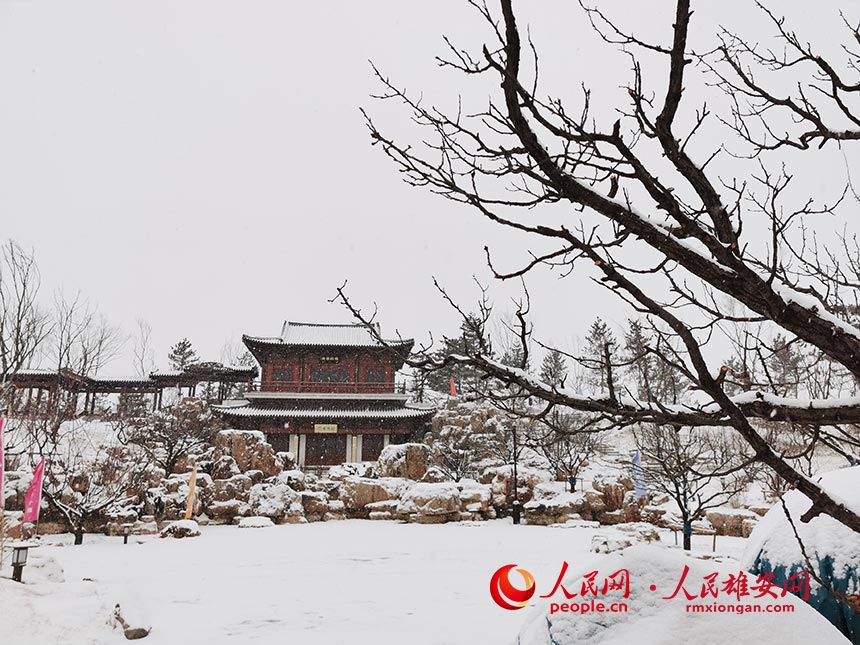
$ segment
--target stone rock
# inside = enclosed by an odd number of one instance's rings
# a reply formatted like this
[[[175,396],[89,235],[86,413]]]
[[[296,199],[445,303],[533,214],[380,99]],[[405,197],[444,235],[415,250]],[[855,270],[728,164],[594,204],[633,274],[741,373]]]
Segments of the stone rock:
[[[217,524],[231,523],[236,517],[245,516],[250,514],[250,509],[247,503],[236,499],[231,499],[226,501],[220,501],[212,502],[207,508],[207,515]]]
[[[617,477],[613,478],[605,476],[598,476],[593,479],[592,485],[594,489],[602,493],[606,511],[615,511],[624,507],[625,497],[628,491],[633,490],[633,483],[631,479],[624,477]]]
[[[171,537],[176,538],[196,537],[200,535],[199,525],[193,520],[180,520],[169,523],[161,532],[159,537],[163,538]]]
[[[493,495],[492,504],[498,508],[508,509],[514,500],[513,479],[513,467],[508,465],[486,469],[479,478],[480,483],[491,483]],[[527,503],[532,499],[534,490],[537,485],[551,480],[550,472],[526,467],[527,468],[518,468],[518,498],[521,503]]]
[[[132,530],[132,535],[154,535],[158,533],[158,525],[151,516],[147,516],[151,519],[136,523]]]
[[[596,553],[609,553],[621,550],[633,546],[636,540],[624,538],[612,537],[604,535],[595,535],[592,539],[590,550]]]
[[[558,492],[555,496],[548,496],[544,490],[539,499],[533,499],[523,505],[526,522],[531,525],[537,525],[548,526],[554,524],[561,524],[581,516],[580,513],[585,506],[585,496],[581,493]]]
[[[721,535],[739,537],[746,537],[743,533],[743,521],[749,519],[755,520],[758,516],[754,513],[745,509],[720,508],[711,510],[706,513],[706,517],[715,530],[717,535]]]
[[[627,515],[624,509],[618,509],[614,510],[604,511],[599,513],[597,519],[601,524],[610,525],[622,524],[628,521]]]
[[[375,520],[408,520],[408,514],[404,515],[397,512],[397,509],[400,503],[399,499],[386,500],[368,504],[365,508],[368,513],[368,519]]]
[[[144,638],[151,632],[151,626],[144,621],[137,620],[131,622],[124,617],[124,613],[119,603],[115,605],[112,617],[115,623],[122,628],[125,638],[129,640],[135,640]]]
[[[451,480],[448,476],[438,468],[434,466],[431,466],[424,475],[420,481],[432,483],[437,483]]]
[[[293,453],[288,451],[282,451],[276,453],[276,457],[281,460],[282,464],[283,470],[294,470],[296,467],[296,462],[295,457]]]
[[[155,466],[150,466],[147,470],[147,477],[146,488],[154,488],[159,487],[163,479],[167,477],[166,471],[162,468]]]
[[[329,498],[327,494],[323,492],[317,492],[303,491],[300,495],[302,505],[304,509],[305,516],[310,520],[312,516],[321,516],[329,511]]]
[[[368,512],[364,509],[369,503],[399,498],[408,483],[404,479],[386,478],[373,479],[353,477],[348,477],[340,483],[341,496],[347,513],[354,517],[365,517]]]
[[[759,516],[764,516],[772,507],[771,505],[763,504],[759,504],[755,505],[750,505],[746,507],[754,513]]]
[[[222,480],[229,479],[236,475],[239,475],[241,472],[235,459],[229,455],[223,455],[214,461],[211,472],[211,476],[216,480]]]
[[[270,517],[253,516],[251,517],[246,517],[241,519],[238,524],[238,528],[264,528],[273,527],[274,524]]]
[[[108,522],[122,524],[132,524],[138,520],[138,514],[136,509],[129,507],[122,508],[116,508],[104,514]]]
[[[296,491],[303,491],[307,489],[307,482],[305,473],[298,470],[285,470],[278,475],[278,482],[286,484]]]
[[[250,478],[253,484],[257,484],[262,482],[265,478],[264,473],[260,470],[250,470],[246,471],[245,475]]]
[[[390,444],[384,448],[378,460],[378,471],[380,477],[400,477],[415,480],[421,480],[427,472],[430,452],[429,446],[421,443],[407,443],[405,444]]]
[[[226,479],[219,479],[214,481],[214,489],[213,500],[216,502],[224,502],[230,500],[240,500],[244,502],[248,502],[250,488],[253,484],[251,478],[243,474],[238,474]]]
[[[408,515],[410,520],[420,523],[439,523],[448,521],[459,520],[460,512],[460,491],[455,483],[450,482],[440,483],[426,483],[421,482],[413,484],[401,497],[396,511],[400,514]]]
[[[283,462],[277,458],[271,446],[265,440],[265,435],[260,431],[223,430],[216,434],[213,441],[214,447],[213,459],[217,462],[224,456],[229,456],[233,458],[241,471],[258,470],[262,471],[265,477],[277,476],[283,469]]]
[[[329,480],[338,481],[342,480],[348,477],[352,477],[375,478],[379,476],[376,462],[348,462],[329,468],[325,478]]]
[[[275,521],[296,521],[300,518],[304,520],[304,511],[299,494],[287,485],[282,483],[267,484],[261,483],[253,486],[250,491],[249,498],[250,511],[254,515],[269,517]]]
[[[585,499],[585,508],[594,516],[603,511],[606,510],[606,505],[602,494],[594,490],[588,490],[583,494]]]

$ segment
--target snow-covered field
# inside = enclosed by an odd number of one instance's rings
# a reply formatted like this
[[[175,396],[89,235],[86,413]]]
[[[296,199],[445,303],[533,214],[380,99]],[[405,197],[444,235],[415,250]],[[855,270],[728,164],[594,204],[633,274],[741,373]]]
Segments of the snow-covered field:
[[[0,578],[0,600],[3,641],[18,645],[64,643],[96,644],[126,642],[119,630],[112,630],[107,621],[116,602],[135,620],[145,619],[153,628],[144,642],[150,645],[243,643],[280,644],[465,645],[508,643],[515,639],[530,610],[507,611],[495,606],[489,595],[489,578],[499,566],[514,563],[532,572],[537,580],[537,596],[550,591],[564,560],[574,567],[586,558],[601,557],[589,552],[593,535],[621,535],[612,528],[558,528],[514,526],[507,521],[434,525],[351,520],[253,529],[224,526],[202,527],[202,536],[188,539],[133,538],[128,546],[121,539],[87,535],[84,546],[72,547],[68,536],[48,536],[33,554],[34,565],[47,557],[55,558],[64,569],[65,583],[44,581],[48,568],[35,566],[25,569],[23,586]],[[718,553],[738,558],[746,541],[735,538],[718,538]],[[694,535],[694,549],[710,555],[711,537]],[[663,534],[664,543],[673,545],[671,533]]]

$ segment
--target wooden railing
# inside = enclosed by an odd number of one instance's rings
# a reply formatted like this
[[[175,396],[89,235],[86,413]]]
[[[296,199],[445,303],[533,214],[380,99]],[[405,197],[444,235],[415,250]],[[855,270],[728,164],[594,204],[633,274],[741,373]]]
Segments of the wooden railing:
[[[358,393],[381,394],[406,394],[406,383],[344,382],[308,382],[286,381],[265,381],[250,383],[249,392],[284,392],[307,393]]]

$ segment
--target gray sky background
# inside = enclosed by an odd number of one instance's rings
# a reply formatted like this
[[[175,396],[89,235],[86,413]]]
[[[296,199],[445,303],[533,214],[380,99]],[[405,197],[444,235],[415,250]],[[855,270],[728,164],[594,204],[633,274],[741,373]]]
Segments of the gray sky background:
[[[395,135],[406,131],[402,116],[367,99],[377,88],[366,60],[372,59],[395,80],[445,106],[455,106],[457,93],[471,93],[461,76],[437,68],[433,56],[442,52],[442,32],[476,50],[487,34],[465,2],[275,2],[79,0],[75,2],[0,2],[0,234],[36,251],[46,290],[80,291],[114,323],[131,333],[137,317],[152,325],[158,364],[165,367],[168,345],[188,335],[204,358],[217,358],[223,343],[244,333],[276,334],[285,318],[312,321],[347,320],[347,313],[327,301],[346,277],[357,304],[379,303],[383,327],[426,339],[427,330],[452,333],[458,321],[432,288],[433,275],[467,306],[477,295],[470,276],[489,282],[482,249],[487,243],[505,259],[521,258],[522,238],[486,224],[475,213],[402,183],[390,162],[371,144],[357,107],[368,106]],[[629,77],[625,62],[597,42],[574,2],[547,1],[527,6],[550,79],[568,85],[556,93],[575,92],[583,80],[607,91],[609,105]],[[570,345],[598,312],[620,323],[626,314],[617,301],[581,276],[561,281],[546,271],[529,281],[540,336]],[[607,4],[642,32],[669,40],[671,19],[669,2]],[[694,18],[696,33],[708,36],[718,21],[746,24],[751,4],[738,2],[731,7],[700,7]],[[805,17],[806,2],[781,3],[811,38],[830,33],[838,4],[818,2],[831,19]],[[131,372],[129,356],[108,366],[107,373]],[[511,289],[493,287],[494,298],[506,309]],[[478,85],[471,92],[479,107],[491,88]]]

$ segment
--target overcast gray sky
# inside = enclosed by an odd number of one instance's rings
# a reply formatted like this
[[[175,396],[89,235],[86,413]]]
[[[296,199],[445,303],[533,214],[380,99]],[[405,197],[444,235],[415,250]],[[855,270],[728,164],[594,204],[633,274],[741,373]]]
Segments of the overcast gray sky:
[[[357,303],[378,302],[384,327],[423,338],[428,330],[451,333],[458,321],[431,287],[434,274],[464,304],[475,299],[471,275],[489,281],[482,250],[485,243],[508,255],[523,245],[520,238],[484,223],[476,214],[402,183],[390,162],[372,146],[358,110],[376,88],[367,60],[372,59],[396,80],[450,106],[467,87],[461,77],[437,68],[432,57],[442,51],[441,33],[477,47],[486,35],[465,2],[306,2],[181,0],[139,2],[78,0],[71,2],[0,2],[0,234],[35,250],[47,290],[81,291],[113,322],[131,333],[136,317],[151,323],[160,366],[171,342],[188,335],[204,357],[217,359],[222,343],[243,333],[276,334],[284,319],[322,321],[347,319],[344,311],[327,301],[345,278]],[[623,65],[597,44],[572,2],[547,1],[532,6],[535,34],[546,37],[544,55],[550,71],[576,88],[582,79],[616,89],[627,80]],[[545,271],[530,282],[540,335],[568,344],[599,311],[619,323],[625,315],[618,303],[582,278],[558,281]],[[669,3],[613,3],[638,29],[670,36]],[[802,15],[806,3],[788,3],[813,37],[828,29]],[[701,34],[713,30],[718,17],[703,11],[694,24]],[[123,358],[106,371],[130,372],[130,361]],[[749,10],[739,2],[732,18]],[[494,291],[503,305],[509,291]]]

